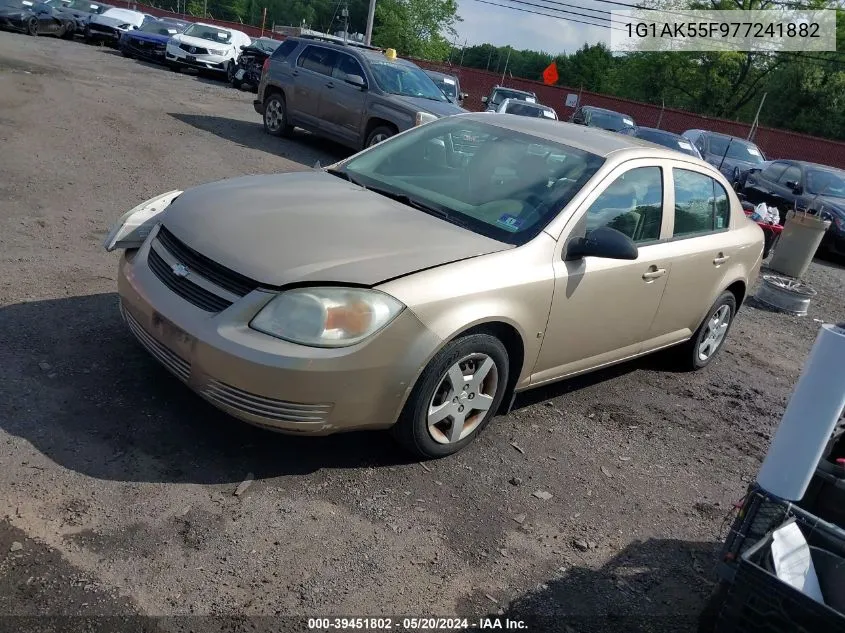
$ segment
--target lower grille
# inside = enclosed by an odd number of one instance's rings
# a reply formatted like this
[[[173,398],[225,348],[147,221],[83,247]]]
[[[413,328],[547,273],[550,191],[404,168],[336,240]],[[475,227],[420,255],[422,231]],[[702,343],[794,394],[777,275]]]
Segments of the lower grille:
[[[208,383],[201,389],[201,394],[214,403],[226,407],[257,417],[279,422],[318,424],[325,422],[332,408],[332,404],[299,404],[253,394],[210,378]]]
[[[173,292],[200,309],[210,312],[217,313],[231,306],[231,302],[199,286],[184,278],[176,276],[164,260],[154,249],[150,249],[147,260],[149,267],[158,279]]]
[[[114,35],[116,33],[116,29],[112,27],[102,25],[94,23],[89,24],[90,31],[97,32],[110,35]]]
[[[187,382],[190,376],[191,370],[191,366],[189,362],[184,360],[166,347],[157,341],[136,321],[132,315],[121,306],[121,311],[123,314],[129,329],[136,338],[148,351],[152,355],[162,364],[180,379]]]

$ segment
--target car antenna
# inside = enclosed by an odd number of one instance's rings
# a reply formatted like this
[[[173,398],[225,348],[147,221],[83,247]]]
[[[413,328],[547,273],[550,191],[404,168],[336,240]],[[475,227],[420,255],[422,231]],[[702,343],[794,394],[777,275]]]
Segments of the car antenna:
[[[733,138],[731,137],[720,162],[718,168],[720,172],[725,159],[733,140]]]

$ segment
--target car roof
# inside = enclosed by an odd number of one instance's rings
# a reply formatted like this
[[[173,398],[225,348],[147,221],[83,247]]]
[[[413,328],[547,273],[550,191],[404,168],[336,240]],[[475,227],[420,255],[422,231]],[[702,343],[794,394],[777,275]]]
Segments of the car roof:
[[[719,137],[725,139],[731,139],[749,145],[756,147],[756,144],[751,141],[738,137],[727,134],[706,130],[687,130],[690,131],[695,131],[700,133],[706,135],[713,137]]]
[[[582,108],[590,110],[623,116],[630,116],[618,111],[600,107],[594,106],[586,105]]]
[[[451,74],[438,71],[435,70],[423,69],[429,76],[441,78],[449,78],[457,80],[457,76]]]
[[[553,110],[552,107],[541,103],[533,102],[527,102],[523,100],[517,99],[506,98],[501,104],[508,104],[512,102],[520,104],[520,106],[525,107],[533,107],[539,109],[549,110]]]
[[[842,173],[845,173],[843,169],[836,167],[813,162],[794,159],[771,159],[765,162],[770,164],[773,163],[778,162],[791,164],[807,168],[809,167]]]
[[[702,165],[708,164],[690,155],[684,155],[674,150],[635,137],[590,127],[555,120],[526,117],[515,117],[507,114],[491,113],[466,113],[452,116],[494,125],[537,137],[552,142],[564,144],[606,158],[613,153],[630,151],[643,157],[647,156],[677,160],[683,155],[684,160],[694,161]]]
[[[520,94],[524,94],[528,95],[535,96],[534,92],[523,90],[515,88],[497,85],[493,90],[505,90]]]

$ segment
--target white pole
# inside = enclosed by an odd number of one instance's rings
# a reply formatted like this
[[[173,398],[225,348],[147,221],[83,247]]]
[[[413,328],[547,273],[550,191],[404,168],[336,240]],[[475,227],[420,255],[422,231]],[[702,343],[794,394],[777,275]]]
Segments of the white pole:
[[[747,140],[751,141],[758,125],[760,113],[761,111],[767,95],[767,93],[764,93],[755,116],[750,130],[748,135]]]
[[[845,356],[845,323],[835,326],[823,325],[806,362],[757,478],[758,484],[766,491],[788,501],[799,501],[805,494],[821,458],[845,407],[845,373],[842,369],[842,360]]]
[[[376,0],[370,0],[369,5],[367,21],[366,27],[365,42],[366,45],[371,45],[372,35],[373,33],[374,17],[376,5]]]
[[[508,54],[506,59],[506,63],[504,68],[502,78],[501,85],[504,85],[505,75],[507,71],[511,49],[508,46]]]

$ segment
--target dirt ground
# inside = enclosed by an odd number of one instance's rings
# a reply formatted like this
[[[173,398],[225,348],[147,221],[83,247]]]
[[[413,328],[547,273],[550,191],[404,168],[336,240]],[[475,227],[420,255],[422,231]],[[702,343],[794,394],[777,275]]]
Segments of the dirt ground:
[[[115,292],[116,258],[99,247],[107,227],[127,209],[160,192],[238,175],[300,170],[341,158],[345,150],[303,134],[284,141],[265,136],[248,94],[209,79],[181,75],[78,43],[0,33],[0,613],[19,616],[449,616],[478,617],[502,613],[527,622],[530,631],[690,631],[710,589],[712,565],[726,517],[754,475],[820,324],[845,318],[845,268],[829,262],[814,262],[807,279],[820,292],[806,318],[777,315],[749,304],[742,310],[722,355],[702,373],[674,373],[663,357],[651,358],[528,394],[465,452],[430,464],[409,463],[384,433],[366,433],[311,439],[276,435],[246,426],[214,410],[172,378],[132,340],[119,321]],[[240,496],[233,493],[249,477],[254,480]],[[23,630],[1,617],[0,629]],[[537,490],[553,494],[546,502],[531,495]]]

